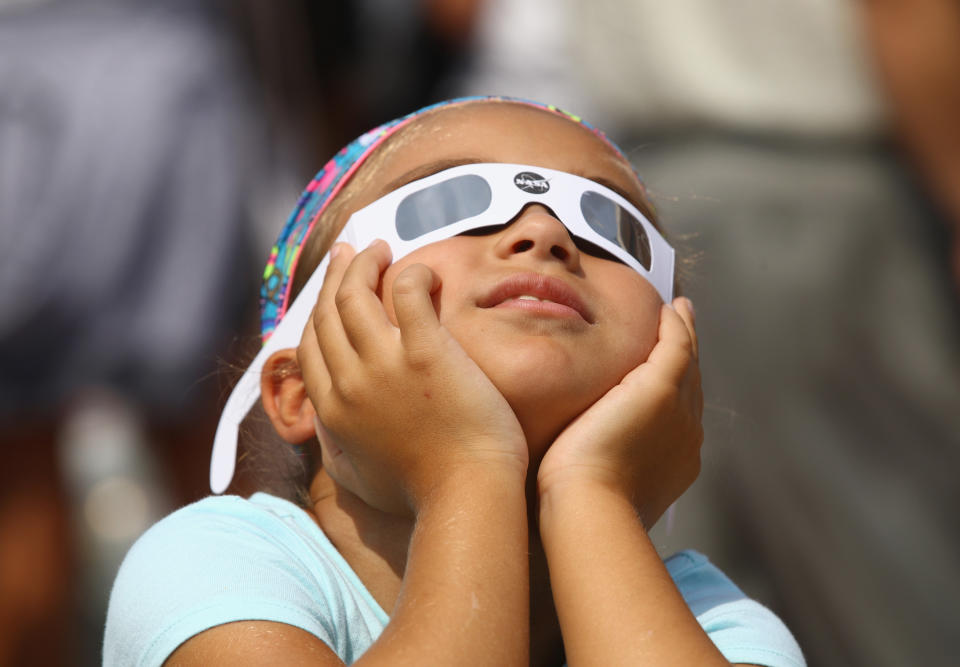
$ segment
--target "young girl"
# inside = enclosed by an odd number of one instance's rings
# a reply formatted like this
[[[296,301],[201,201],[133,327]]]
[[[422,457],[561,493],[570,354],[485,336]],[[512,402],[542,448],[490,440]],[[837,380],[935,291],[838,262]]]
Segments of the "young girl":
[[[302,507],[265,493],[207,498],[171,515],[148,531],[129,552],[112,592],[105,639],[106,665],[310,664],[415,665],[803,665],[801,653],[784,625],[694,551],[661,561],[646,532],[698,475],[702,407],[692,306],[683,298],[673,299],[673,251],[652,224],[643,188],[623,155],[595,129],[556,108],[505,98],[470,98],[434,105],[368,133],[339,152],[306,190],[274,249],[262,290],[265,345],[227,403],[215,443],[211,482],[221,492],[232,477],[237,426],[259,394],[270,422],[283,441],[323,452]]]

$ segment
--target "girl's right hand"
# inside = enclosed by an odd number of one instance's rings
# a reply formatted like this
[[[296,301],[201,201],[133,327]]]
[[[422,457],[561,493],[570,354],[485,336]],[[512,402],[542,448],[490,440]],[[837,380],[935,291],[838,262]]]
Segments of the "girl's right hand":
[[[440,288],[440,278],[423,264],[408,265],[395,279],[392,294],[398,327],[389,320],[377,292],[382,275],[393,259],[388,245],[380,240],[356,255],[347,243],[336,245],[316,306],[298,349],[298,359],[307,392],[318,415],[318,432],[325,469],[333,478],[375,508],[394,513],[416,513],[446,481],[465,478],[456,472],[476,470],[477,475],[526,473],[528,459],[526,443],[519,422],[503,396],[439,321],[430,296]]]

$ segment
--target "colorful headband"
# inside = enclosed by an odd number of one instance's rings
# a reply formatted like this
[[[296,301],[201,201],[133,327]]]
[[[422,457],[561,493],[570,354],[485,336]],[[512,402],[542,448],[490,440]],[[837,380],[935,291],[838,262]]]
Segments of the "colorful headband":
[[[344,147],[321,169],[301,195],[272,249],[263,276],[260,297],[262,342],[266,342],[286,312],[289,305],[292,281],[303,246],[328,205],[367,158],[392,134],[423,114],[437,109],[481,101],[504,102],[527,105],[556,114],[583,125],[603,140],[622,156],[622,151],[600,130],[579,117],[549,105],[527,100],[502,96],[473,96],[438,102],[386,123],[367,132]]]

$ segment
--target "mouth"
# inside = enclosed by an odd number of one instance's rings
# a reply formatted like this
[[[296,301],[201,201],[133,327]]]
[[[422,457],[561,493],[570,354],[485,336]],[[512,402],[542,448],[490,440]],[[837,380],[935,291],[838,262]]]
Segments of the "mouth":
[[[531,314],[550,317],[581,319],[593,325],[594,318],[590,310],[574,289],[562,280],[535,273],[522,273],[510,276],[499,283],[477,303],[480,308],[509,308],[521,310]]]

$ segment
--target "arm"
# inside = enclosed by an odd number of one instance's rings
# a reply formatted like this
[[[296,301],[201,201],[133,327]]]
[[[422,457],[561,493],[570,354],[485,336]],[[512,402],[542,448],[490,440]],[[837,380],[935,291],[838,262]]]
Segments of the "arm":
[[[546,454],[538,475],[540,528],[569,665],[728,665],[685,603],[645,532],[694,479],[699,469],[700,421],[702,406],[692,312],[683,299],[675,301],[679,313],[667,307],[662,309],[659,340],[650,357],[566,429]]]
[[[422,10],[427,20],[439,36],[454,45],[467,44],[474,32],[479,16],[484,4],[483,0],[422,0]]]
[[[932,194],[939,199],[942,209],[954,224],[954,270],[960,286],[960,121],[960,5],[954,0],[861,0],[860,4],[882,81],[889,95],[900,140],[928,183]]]
[[[549,564],[552,587],[570,667],[598,664],[609,665],[729,665],[703,630],[681,596],[650,540],[631,502],[608,487],[570,484],[567,488],[556,487],[541,496],[540,529]]]
[[[379,243],[355,257],[347,248],[334,258],[318,303],[313,326],[306,329],[298,357],[306,391],[322,420],[321,443],[326,471],[371,506],[395,514],[411,514],[415,521],[400,593],[387,628],[355,665],[525,665],[528,661],[528,541],[525,494],[526,446],[520,426],[505,400],[438,322],[429,296],[440,284],[426,266],[410,267],[394,281],[394,303],[399,326],[389,323],[376,292],[381,274],[390,263],[389,248]],[[305,632],[275,624],[234,624],[219,627],[190,639],[171,659],[171,664],[342,664],[321,641]]]
[[[385,632],[357,664],[409,665],[526,665],[528,661],[528,594],[526,505],[522,472],[513,477],[496,475],[479,468],[452,474],[445,488],[419,512],[402,589],[393,617]]]

